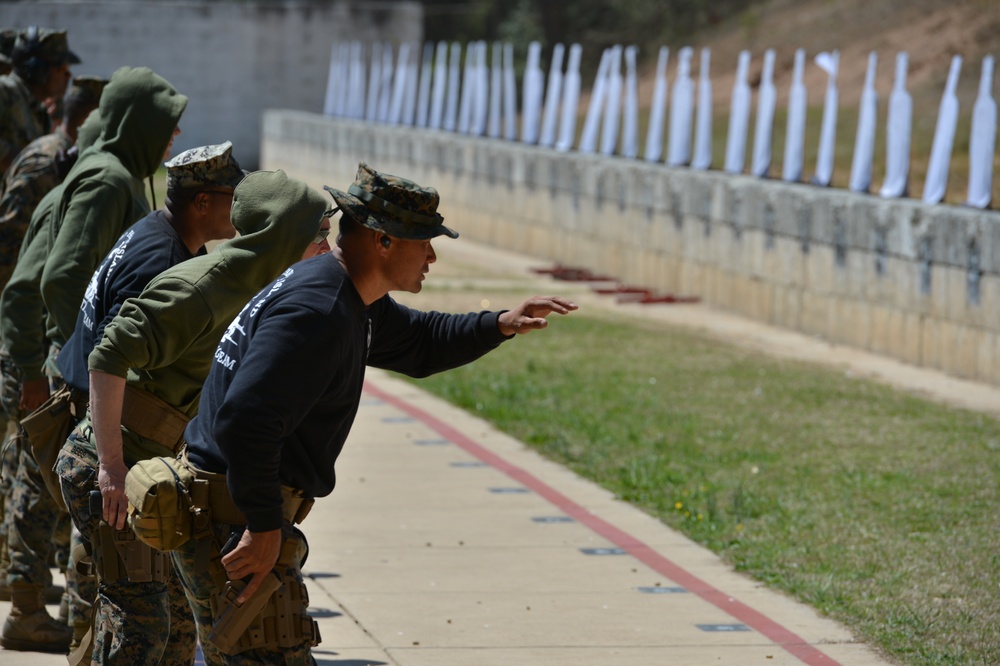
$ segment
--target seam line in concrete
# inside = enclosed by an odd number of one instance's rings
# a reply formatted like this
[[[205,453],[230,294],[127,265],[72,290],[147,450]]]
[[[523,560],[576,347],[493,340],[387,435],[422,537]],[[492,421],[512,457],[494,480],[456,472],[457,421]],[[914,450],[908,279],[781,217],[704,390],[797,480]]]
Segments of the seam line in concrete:
[[[567,514],[656,571],[755,630],[809,666],[841,666],[837,661],[820,651],[798,635],[756,610],[721,591],[668,559],[631,535],[595,515],[523,469],[508,462],[458,430],[403,399],[382,390],[369,380],[365,380],[364,391],[405,412],[426,425],[470,454],[511,477],[544,498]]]

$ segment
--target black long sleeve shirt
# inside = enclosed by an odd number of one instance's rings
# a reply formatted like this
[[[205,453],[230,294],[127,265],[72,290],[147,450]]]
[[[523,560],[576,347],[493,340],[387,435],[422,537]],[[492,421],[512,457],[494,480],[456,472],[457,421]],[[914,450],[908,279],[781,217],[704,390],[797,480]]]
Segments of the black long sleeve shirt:
[[[281,524],[280,484],[300,489],[309,497],[327,496],[336,485],[335,464],[355,418],[362,393],[366,364],[418,377],[460,366],[484,355],[505,340],[497,324],[498,312],[483,312],[460,315],[417,311],[399,304],[387,295],[367,308],[340,263],[330,254],[297,263],[251,300],[231,325],[220,343],[200,399],[199,412],[186,429],[189,458],[195,466],[210,472],[225,473],[235,503],[247,516],[250,531],[276,530]]]

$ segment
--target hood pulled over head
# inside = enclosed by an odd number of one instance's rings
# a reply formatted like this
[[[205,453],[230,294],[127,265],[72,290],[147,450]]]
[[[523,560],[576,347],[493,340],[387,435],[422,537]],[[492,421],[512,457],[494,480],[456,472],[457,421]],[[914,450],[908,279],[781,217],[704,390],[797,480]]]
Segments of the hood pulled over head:
[[[116,71],[103,91],[100,104],[101,134],[98,147],[117,156],[134,177],[144,179],[156,173],[189,99],[180,93],[166,80],[145,67],[122,67]]]
[[[264,283],[268,282],[288,267],[299,261],[307,246],[316,236],[328,206],[324,196],[301,181],[290,178],[282,171],[255,171],[246,176],[235,189],[230,221],[241,235],[225,244],[219,249],[229,255],[252,253],[254,258],[251,270],[256,274],[272,274]]]

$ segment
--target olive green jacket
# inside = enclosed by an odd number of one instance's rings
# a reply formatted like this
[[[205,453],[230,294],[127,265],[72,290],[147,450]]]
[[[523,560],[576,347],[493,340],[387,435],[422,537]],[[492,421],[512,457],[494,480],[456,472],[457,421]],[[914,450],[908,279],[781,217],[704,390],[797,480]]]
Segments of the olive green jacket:
[[[7,353],[22,372],[24,381],[43,379],[43,368],[48,352],[49,343],[45,331],[45,310],[40,293],[41,278],[50,249],[50,226],[53,222],[55,206],[63,194],[61,183],[43,197],[33,213],[12,274],[0,295],[0,335]],[[82,153],[96,141],[100,133],[100,116],[94,111],[79,129],[76,146]]]
[[[52,342],[61,347],[73,332],[84,291],[93,272],[115,242],[127,228],[151,211],[143,190],[143,179],[152,176],[159,166],[188,101],[166,81],[147,68],[124,67],[116,71],[103,92],[100,105],[101,135],[95,144],[82,154],[64,182],[63,192],[55,210],[55,224],[50,228],[51,250],[42,275],[41,292],[48,315],[47,333]]]

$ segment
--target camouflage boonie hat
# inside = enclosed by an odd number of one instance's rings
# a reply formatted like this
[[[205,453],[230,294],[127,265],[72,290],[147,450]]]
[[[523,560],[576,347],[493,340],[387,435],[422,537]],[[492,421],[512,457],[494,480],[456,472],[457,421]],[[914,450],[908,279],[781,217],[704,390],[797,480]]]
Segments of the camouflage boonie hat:
[[[66,30],[60,31],[32,26],[18,35],[11,58],[16,64],[21,63],[32,57],[38,57],[50,65],[71,64],[77,64],[81,62],[78,56],[69,49]]]
[[[328,186],[323,187],[333,198],[338,208],[355,221],[371,229],[382,232],[392,237],[404,239],[425,240],[441,235],[458,238],[458,233],[443,225],[443,218],[437,211],[440,196],[434,188],[424,188],[407,179],[377,172],[362,161],[355,180],[346,193]]]
[[[232,143],[227,141],[222,144],[204,146],[187,150],[165,163],[167,170],[167,191],[186,189],[233,188],[244,178],[245,173],[232,155]]]
[[[75,103],[85,106],[91,106],[95,107],[99,105],[101,95],[105,86],[106,86],[109,80],[96,76],[81,76],[73,78],[71,87],[65,98],[67,103]]]

